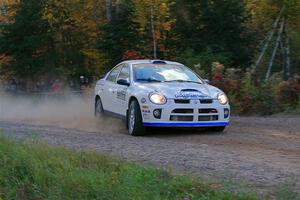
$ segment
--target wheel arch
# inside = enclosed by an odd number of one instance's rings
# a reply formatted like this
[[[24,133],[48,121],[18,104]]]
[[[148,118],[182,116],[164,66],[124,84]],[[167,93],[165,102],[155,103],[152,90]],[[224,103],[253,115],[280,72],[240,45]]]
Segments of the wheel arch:
[[[96,104],[97,100],[102,98],[99,97],[101,96],[97,94],[95,97],[94,102],[96,106]]]
[[[139,109],[140,112],[139,112],[138,116],[136,110],[135,112],[135,117],[134,117],[136,121],[134,126],[135,128],[134,132],[130,133],[130,129],[129,132],[130,134],[134,136],[139,136],[144,135],[145,129],[145,127],[143,125],[143,116],[141,110],[141,106],[137,98],[138,97],[132,96],[129,99],[128,104],[128,108],[126,114],[126,125],[128,130],[129,128],[129,109],[132,102],[135,101],[138,103],[133,105],[137,106],[138,107],[134,110]],[[137,124],[139,125],[136,125]]]
[[[97,94],[94,99],[94,112],[96,116],[96,111],[97,101],[102,99],[100,97],[98,94]]]
[[[127,109],[128,107],[127,111],[128,110],[132,101],[135,100],[139,103],[137,98],[135,96],[131,96],[129,99]]]
[[[128,113],[130,105],[133,100],[137,101],[138,104],[141,110],[141,108],[138,100],[135,96],[131,96],[128,101],[128,103],[126,113],[126,120],[128,117]]]

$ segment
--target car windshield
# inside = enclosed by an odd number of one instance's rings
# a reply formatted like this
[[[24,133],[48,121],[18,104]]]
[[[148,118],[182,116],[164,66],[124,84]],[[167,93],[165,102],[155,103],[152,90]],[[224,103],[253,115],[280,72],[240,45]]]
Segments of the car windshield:
[[[191,82],[195,83],[202,84],[203,82],[193,71],[188,68],[184,66],[178,65],[162,64],[164,65],[146,64],[135,64],[137,65],[133,65],[134,81],[137,82]]]

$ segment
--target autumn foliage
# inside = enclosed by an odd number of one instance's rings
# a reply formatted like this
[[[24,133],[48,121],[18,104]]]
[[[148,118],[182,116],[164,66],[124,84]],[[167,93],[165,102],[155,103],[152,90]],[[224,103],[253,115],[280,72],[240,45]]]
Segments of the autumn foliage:
[[[130,51],[128,50],[123,53],[122,60],[131,60],[144,59],[144,57],[139,53],[141,52],[134,51]]]
[[[121,61],[131,59],[154,59],[156,54],[157,59],[162,59],[178,61],[193,69],[203,77],[210,77],[212,84],[222,89],[231,96],[234,108],[242,113],[251,113],[257,111],[267,114],[282,110],[286,108],[292,108],[299,104],[299,78],[294,74],[299,74],[300,66],[300,0],[287,1],[283,0],[247,0],[243,1],[237,0],[140,0],[74,0],[70,1],[52,0],[0,0],[0,79],[8,79],[15,78],[22,82],[27,83],[27,89],[32,90],[30,86],[44,79],[52,79],[60,78],[67,81],[78,80],[80,76],[97,78]],[[278,14],[283,6],[286,8],[283,16],[288,25],[284,34],[290,39],[290,52],[288,56],[282,44],[287,41],[283,41],[275,57],[272,72],[273,76],[267,81],[263,80],[272,52],[269,48],[257,69],[251,67],[255,62]],[[284,67],[285,63],[280,57],[289,57],[292,75],[288,77]]]
[[[282,74],[278,73],[274,74],[268,81],[263,81],[257,82],[254,69],[249,69],[245,72],[237,69],[231,68],[225,70],[224,66],[217,62],[212,63],[211,84],[220,88],[227,93],[230,99],[230,103],[235,113],[248,114],[264,114],[262,115],[271,114],[288,110],[300,108],[300,78],[297,74],[291,80],[282,80]]]

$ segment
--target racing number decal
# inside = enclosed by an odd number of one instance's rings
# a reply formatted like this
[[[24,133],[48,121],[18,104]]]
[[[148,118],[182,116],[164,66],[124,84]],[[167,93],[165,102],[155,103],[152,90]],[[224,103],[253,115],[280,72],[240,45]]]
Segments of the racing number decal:
[[[117,90],[117,99],[119,99],[125,101],[126,98],[127,88],[121,88]]]

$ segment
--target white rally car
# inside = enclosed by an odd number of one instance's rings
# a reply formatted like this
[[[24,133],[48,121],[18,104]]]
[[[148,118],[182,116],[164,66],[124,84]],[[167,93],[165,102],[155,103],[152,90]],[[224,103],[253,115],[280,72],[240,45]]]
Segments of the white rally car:
[[[136,136],[144,133],[146,127],[206,127],[214,131],[222,131],[229,123],[230,108],[227,96],[219,89],[208,84],[195,73],[191,70],[180,63],[160,60],[131,60],[122,62],[116,66],[102,79],[97,82],[95,89],[95,115],[99,117],[105,112],[126,119],[129,134]]]

